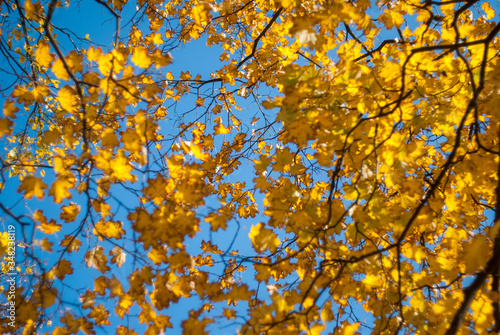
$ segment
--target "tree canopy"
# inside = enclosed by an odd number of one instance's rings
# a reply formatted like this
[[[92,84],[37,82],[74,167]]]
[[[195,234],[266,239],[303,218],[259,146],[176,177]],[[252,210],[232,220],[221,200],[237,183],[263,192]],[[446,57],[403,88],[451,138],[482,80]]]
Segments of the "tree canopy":
[[[0,74],[1,198],[2,311],[0,332],[20,334],[159,334],[164,333],[319,334],[482,334],[500,331],[500,52],[498,3],[478,0],[324,0],[114,1],[1,0]],[[17,272],[14,295],[7,279]],[[15,323],[4,311],[15,305]],[[15,249],[9,242],[15,234]]]

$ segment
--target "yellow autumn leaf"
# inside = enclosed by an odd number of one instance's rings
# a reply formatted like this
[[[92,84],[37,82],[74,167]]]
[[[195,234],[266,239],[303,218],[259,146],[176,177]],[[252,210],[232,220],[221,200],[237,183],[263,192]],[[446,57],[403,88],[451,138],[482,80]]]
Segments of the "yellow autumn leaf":
[[[74,332],[78,332],[80,326],[80,322],[79,320],[74,318],[70,313],[66,312],[60,319],[61,322],[64,326],[64,331],[67,332],[67,331]]]
[[[272,252],[276,252],[276,251],[280,244],[280,240],[273,231],[268,229],[264,228],[264,224],[260,223],[259,224],[252,226],[249,236],[256,251],[262,252],[268,249]]]
[[[5,135],[10,135],[12,132],[12,127],[14,126],[14,122],[7,118],[0,118],[0,138],[4,136]]]
[[[61,207],[61,212],[58,216],[67,223],[75,221],[76,218],[80,211],[80,206],[75,203],[71,202],[69,205]]]
[[[54,59],[54,55],[50,52],[50,44],[44,41],[40,41],[37,48],[35,52],[35,58],[38,63],[40,66],[49,67]]]
[[[190,146],[190,150],[194,157],[203,161],[207,161],[211,157],[209,153],[205,152],[202,151],[202,145],[198,143]]]
[[[211,6],[207,3],[202,3],[197,5],[193,8],[192,15],[192,16],[198,26],[203,26],[207,25],[211,18],[210,9],[211,11]]]
[[[357,334],[356,332],[358,329],[360,325],[359,323],[347,324],[349,323],[344,323],[339,334],[346,335],[352,335]]]
[[[19,86],[16,86],[13,92],[11,93],[12,97],[16,97],[19,104],[24,103],[22,104],[28,105],[32,104],[34,99],[34,96],[33,92],[26,87],[21,85],[17,85]]]
[[[313,335],[321,335],[325,329],[325,326],[320,324],[315,324],[311,327],[308,327],[308,334]]]
[[[109,221],[102,219],[95,226],[95,231],[96,235],[101,235],[105,237],[110,238],[120,239],[125,232],[122,227],[122,223],[119,221]]]
[[[110,290],[110,296],[113,297],[119,297],[123,295],[124,294],[124,290],[121,282],[113,275],[113,277],[112,278],[108,280],[108,286]]]
[[[485,2],[481,4],[481,8],[483,9],[486,14],[487,19],[490,20],[495,16],[495,12],[494,10],[488,2]]]
[[[128,313],[129,308],[133,305],[134,301],[132,297],[129,295],[125,294],[121,296],[120,297],[118,303],[115,307],[115,311],[118,316],[119,316],[121,320],[125,314]],[[122,334],[129,334],[129,332],[128,332]],[[117,334],[119,334],[118,331]]]
[[[152,260],[154,264],[158,265],[162,263],[162,262],[167,263],[168,260],[166,256],[166,250],[162,248],[156,248],[154,246],[150,252],[148,252],[148,258]]]
[[[83,70],[83,55],[73,50],[68,53],[68,56],[64,57],[71,71],[74,73],[82,72]]]
[[[464,253],[464,257],[466,268],[468,273],[473,273],[477,271],[481,271],[486,264],[489,258],[490,250],[490,246],[485,235],[476,235],[469,243],[465,248]]]
[[[44,308],[47,308],[51,306],[56,302],[58,295],[58,291],[55,287],[50,288],[46,286],[42,286],[39,290],[35,292],[34,296],[37,301],[39,301]]]
[[[126,131],[122,132],[121,135],[121,141],[124,145],[125,149],[131,152],[137,152],[141,150],[143,142],[140,136],[136,130],[132,128],[127,128]]]
[[[213,127],[214,133],[215,135],[222,134],[228,134],[231,132],[231,128],[230,127],[226,128],[222,122],[221,118],[219,117],[218,117],[213,121],[217,124]]]
[[[18,107],[14,105],[14,102],[10,100],[5,100],[4,105],[3,112],[4,116],[9,117],[15,117],[15,115],[19,110],[19,108]]]
[[[53,196],[54,200],[54,202],[59,203],[61,203],[63,199],[67,199],[72,197],[71,193],[68,191],[74,187],[74,183],[73,178],[69,177],[59,176],[56,180],[51,186],[49,190],[49,195]]]
[[[25,198],[30,199],[34,196],[38,197],[38,199],[42,199],[44,195],[44,190],[48,186],[43,182],[41,178],[31,176],[27,176],[29,177],[24,178],[20,184],[17,191],[19,192],[24,192]]]
[[[51,68],[51,70],[55,75],[58,79],[65,80],[69,80],[70,76],[69,78],[68,72],[67,72],[61,59],[57,58],[54,62]]]
[[[133,63],[140,67],[144,69],[146,69],[150,67],[153,61],[150,56],[147,49],[143,47],[139,46],[134,49],[134,52],[131,59]]]
[[[196,102],[196,106],[203,106],[204,102],[205,99],[201,97],[200,97],[194,102]]]
[[[25,14],[27,19],[28,19],[40,22],[43,21],[44,15],[44,9],[42,5],[39,1],[33,2],[30,1],[32,0],[25,0],[24,5]]]
[[[6,232],[0,233],[0,259],[3,259],[3,256],[6,251],[7,251],[9,244],[9,236],[8,232],[4,231]]]
[[[112,264],[116,264],[118,268],[122,267],[126,260],[126,252],[121,248],[117,246],[114,246],[112,250],[110,251],[109,255],[112,256],[110,260]],[[123,233],[125,232],[123,231],[122,231]]]
[[[70,261],[63,259],[59,261],[57,266],[56,269],[56,275],[59,279],[64,280],[66,276],[66,275],[70,275],[73,274],[73,269]]]
[[[102,273],[104,273],[110,270],[110,269],[107,265],[107,258],[105,254],[104,256],[104,250],[101,246],[97,246],[91,250],[87,251],[84,258],[86,262],[87,267],[90,268],[90,267],[94,268],[98,270]]]
[[[91,311],[88,315],[88,317],[94,320],[95,324],[99,326],[107,325],[111,324],[110,323],[108,319],[110,314],[110,312],[101,304],[98,305],[93,307]]]
[[[119,142],[117,137],[114,131],[110,128],[106,128],[101,134],[101,144],[103,148],[107,149],[111,149],[119,145]]]
[[[210,223],[210,227],[212,231],[216,231],[220,229],[225,230],[226,230],[229,217],[223,214],[217,213],[210,213],[209,215],[205,217],[205,221],[209,223]]]
[[[40,143],[43,144],[51,144],[55,142],[56,140],[60,139],[62,135],[59,129],[55,128],[53,128],[53,129],[45,131],[43,134],[43,135],[40,140]]]
[[[324,322],[328,322],[334,320],[334,314],[331,300],[330,300],[326,302],[321,311],[321,318]]]
[[[73,252],[77,252],[82,244],[82,242],[78,239],[70,235],[65,235],[64,239],[61,241],[60,246],[65,248],[69,253]]]
[[[48,222],[44,222],[36,226],[39,230],[46,234],[52,234],[61,230],[61,225],[56,223],[55,220],[52,220]]]
[[[381,278],[376,274],[368,274],[363,281],[363,283],[369,287],[377,287],[383,284],[383,282]]]
[[[151,57],[156,68],[158,68],[163,67],[172,63],[173,58],[170,53],[164,53],[157,49],[152,53]]]
[[[47,86],[41,85],[39,85],[35,87],[32,92],[33,94],[34,100],[39,103],[43,103],[45,102],[45,98],[49,95],[50,91]]]
[[[134,177],[129,173],[134,169],[125,155],[123,151],[119,151],[115,158],[110,163],[110,167],[113,172],[113,176],[120,181],[133,181]]]
[[[86,55],[88,60],[91,61],[97,62],[100,58],[102,53],[102,49],[100,48],[96,48],[92,46],[88,49],[87,48]]]
[[[40,246],[43,251],[52,252],[53,252],[52,247],[54,243],[49,241],[47,237],[46,237],[40,241],[37,241],[37,244],[40,245]]]
[[[77,94],[73,88],[69,86],[65,86],[59,90],[57,99],[61,106],[64,110],[70,113],[74,113],[76,111],[79,98]]]

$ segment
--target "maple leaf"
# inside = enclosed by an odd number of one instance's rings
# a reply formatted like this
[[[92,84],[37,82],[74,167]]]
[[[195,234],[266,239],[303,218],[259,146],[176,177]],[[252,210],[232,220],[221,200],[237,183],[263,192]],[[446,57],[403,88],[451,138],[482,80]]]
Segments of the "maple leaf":
[[[346,334],[344,335],[351,334],[355,334],[356,331],[359,327],[359,323],[350,324],[344,323],[344,324],[341,330],[340,334]]]
[[[101,144],[103,148],[107,149],[111,149],[119,145],[119,142],[117,137],[113,130],[109,128],[105,128],[101,135]]]
[[[9,243],[9,234],[6,232],[4,232],[0,234],[0,257],[4,257],[3,256],[6,250],[7,251]]]
[[[117,304],[116,309],[118,315],[122,320],[123,318],[123,316],[127,313],[129,309],[132,305],[134,300],[133,299],[130,295],[122,295],[121,297],[120,295],[118,306]]]
[[[466,248],[464,257],[466,268],[469,273],[482,270],[486,264],[486,262],[489,258],[490,248],[486,240],[486,236],[482,235],[476,235],[472,240],[470,244]]]
[[[95,226],[95,231],[96,235],[101,235],[105,237],[110,238],[121,239],[122,233],[123,235],[125,231],[120,227],[122,227],[122,223],[118,221],[115,222],[102,219]]]
[[[80,322],[76,319],[73,316],[73,315],[67,312],[66,312],[62,318],[61,316],[61,322],[65,325],[65,329],[70,332],[77,332],[80,326]]]
[[[49,67],[54,59],[54,55],[50,53],[50,46],[47,42],[41,41],[39,43],[35,53],[35,57],[36,61],[41,65],[39,66]]]
[[[16,191],[20,192],[24,192],[24,196],[28,199],[30,199],[34,196],[37,196],[41,200],[44,196],[44,192],[43,190],[47,188],[47,185],[43,182],[41,178],[36,177],[32,176],[27,176],[29,177],[24,178],[19,186],[18,190]]]
[[[0,118],[0,138],[4,136],[5,135],[10,135],[12,132],[12,127],[14,126],[14,122],[9,119],[5,118]]]
[[[75,112],[77,107],[78,101],[78,96],[75,91],[74,89],[69,86],[65,86],[59,90],[57,99],[61,105],[62,108],[68,112],[73,113]]]
[[[52,220],[48,222],[44,222],[39,225],[37,225],[37,229],[38,229],[46,234],[53,234],[53,233],[61,230],[61,225],[58,224],[54,221],[56,220]]]
[[[109,325],[110,323],[108,319],[111,313],[101,304],[98,305],[93,307],[92,310],[87,316],[95,321],[96,325],[100,326],[101,325]]]
[[[12,97],[16,97],[18,103],[31,104],[34,100],[34,96],[33,92],[28,89],[24,86],[19,85],[15,87],[14,91],[11,93]]]
[[[75,220],[78,215],[80,211],[80,206],[75,203],[71,202],[69,205],[61,207],[62,211],[59,215],[59,217],[67,223],[75,221]]]
[[[73,50],[71,50],[65,59],[70,69],[73,73],[80,72],[82,72],[83,68],[83,55]]]
[[[78,251],[82,243],[80,240],[70,235],[65,235],[64,239],[61,241],[60,245],[68,250],[69,253]]]
[[[3,113],[6,117],[14,117],[17,111],[18,113],[19,109],[18,107],[14,105],[14,102],[10,100],[6,100],[4,104]]]
[[[172,63],[173,58],[170,53],[163,53],[159,50],[155,49],[151,57],[156,68],[163,67]]]
[[[69,75],[65,67],[64,66],[63,61],[59,58],[57,58],[52,65],[51,70],[55,75],[58,78],[62,80],[69,80]]]
[[[116,332],[117,335],[138,335],[138,333],[124,326],[119,326]]]
[[[121,140],[123,143],[126,150],[133,152],[139,152],[142,147],[142,143],[141,138],[135,129],[129,128],[126,131],[121,134],[122,136]]]
[[[186,320],[182,322],[182,324],[183,332],[187,334],[202,334],[206,333],[205,329],[207,325],[214,322],[214,321],[207,318],[204,318],[200,320],[198,320],[197,316],[198,312],[194,312],[192,311],[191,310],[189,319]]]
[[[249,236],[252,242],[254,247],[258,252],[262,252],[268,249],[275,253],[277,249],[280,244],[280,240],[273,231],[268,229],[264,228],[264,224],[260,223],[252,227]]]
[[[203,152],[203,147],[200,143],[182,142],[181,145],[184,150],[185,151],[191,153],[194,157],[203,161],[210,159],[210,154],[206,152]]]
[[[71,275],[74,272],[70,262],[67,260],[63,259],[59,261],[56,270],[56,276],[63,281],[67,274]]]
[[[227,134],[231,132],[231,130],[230,128],[226,128],[222,122],[220,117],[218,117],[213,121],[217,124],[214,127],[214,133],[215,135],[222,134]]]
[[[99,61],[100,57],[102,53],[102,49],[100,48],[96,48],[92,46],[86,50],[86,55],[88,60],[91,61]]]
[[[49,195],[53,196],[55,203],[61,203],[63,199],[67,199],[72,197],[71,193],[68,191],[74,187],[74,178],[69,176],[59,176],[55,182],[54,182],[49,190]]]
[[[37,301],[41,303],[44,308],[47,308],[51,306],[56,302],[58,295],[58,290],[55,288],[50,288],[45,285],[35,292],[34,297]]]
[[[205,221],[211,224],[211,229],[212,231],[216,231],[220,229],[225,230],[226,230],[227,226],[227,222],[232,217],[226,213],[210,213],[206,218],[205,216]]]
[[[107,261],[107,257],[104,254],[104,250],[101,246],[96,246],[96,247],[89,251],[85,254],[85,259],[87,267],[91,267],[96,269],[100,271],[101,273],[105,273],[111,269],[106,265]]]
[[[192,16],[198,26],[203,26],[207,24],[210,20],[211,16],[210,12],[211,8],[210,4],[209,4],[205,2],[195,6],[192,11]]]
[[[113,176],[119,180],[124,181],[128,180],[133,181],[135,178],[129,173],[133,170],[133,166],[129,162],[123,151],[119,151],[115,159],[110,162],[110,167],[113,172]]]
[[[58,128],[56,128],[49,130],[44,132],[44,133],[40,141],[41,144],[51,144],[60,139],[62,134],[61,133]]]
[[[132,57],[132,61],[138,66],[145,69],[149,68],[153,62],[153,61],[150,56],[147,49],[143,47],[136,47],[134,51],[134,53]]]

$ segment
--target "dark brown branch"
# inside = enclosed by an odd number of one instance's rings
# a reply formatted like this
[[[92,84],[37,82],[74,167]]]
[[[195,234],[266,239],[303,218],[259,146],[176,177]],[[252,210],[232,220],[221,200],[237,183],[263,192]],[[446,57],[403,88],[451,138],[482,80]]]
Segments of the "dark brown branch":
[[[254,41],[253,45],[252,52],[248,55],[241,61],[238,64],[236,68],[238,69],[247,61],[254,56],[257,49],[258,44],[260,40],[266,33],[274,23],[283,11],[283,9],[281,6],[274,14],[270,21],[263,30]]]
[[[367,57],[370,52],[362,42],[352,31],[349,26],[349,25],[344,22],[344,26],[348,35],[350,35],[356,42],[362,46],[362,48],[367,52],[366,56],[367,54]],[[365,55],[364,57],[366,57]]]
[[[119,47],[118,46],[119,39],[120,25],[120,15],[107,3],[101,0],[94,0],[98,3],[102,5],[114,16],[115,16],[116,21],[116,25],[115,44],[115,48]]]
[[[377,52],[381,51],[382,48],[387,44],[393,43],[397,43],[397,41],[396,39],[393,39],[389,40],[384,40],[376,49],[372,50],[365,54],[353,60],[353,62],[357,62],[363,59],[372,55]]]
[[[322,68],[324,67],[313,60],[309,57],[306,56],[306,55],[299,51],[297,51],[297,55],[298,54],[309,61],[317,66],[317,67]]]
[[[450,324],[450,328],[447,330],[446,335],[455,335],[460,328],[468,311],[471,304],[475,298],[477,293],[483,285],[489,275],[495,275],[497,274],[500,262],[500,233],[498,233],[494,240],[493,254],[488,261],[484,270],[477,274],[471,285],[464,290],[464,298],[458,310],[455,314]],[[479,84],[474,93],[474,95],[469,104],[467,110],[470,111],[476,104],[480,94],[484,87],[485,81],[488,51],[489,44],[500,30],[500,22],[487,37],[485,40],[485,44],[482,63],[481,64]],[[497,172],[496,202],[495,215],[495,223],[500,220],[500,161]],[[455,143],[455,147],[457,147],[457,143]]]
[[[0,204],[0,209],[6,213],[8,215],[22,226],[29,225],[29,223],[24,222],[21,220],[22,216],[18,216],[16,215],[8,208],[1,203]]]

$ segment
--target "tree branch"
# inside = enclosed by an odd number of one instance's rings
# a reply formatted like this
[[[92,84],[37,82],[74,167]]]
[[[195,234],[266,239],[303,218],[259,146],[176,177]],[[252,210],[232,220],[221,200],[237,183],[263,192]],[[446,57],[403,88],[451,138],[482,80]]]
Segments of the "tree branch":
[[[255,52],[256,52],[257,46],[260,40],[266,33],[273,24],[277,19],[284,9],[281,6],[274,14],[270,21],[263,30],[254,41],[253,45],[252,52],[248,55],[241,61],[238,64],[236,68],[238,69],[249,59],[254,56]]]

